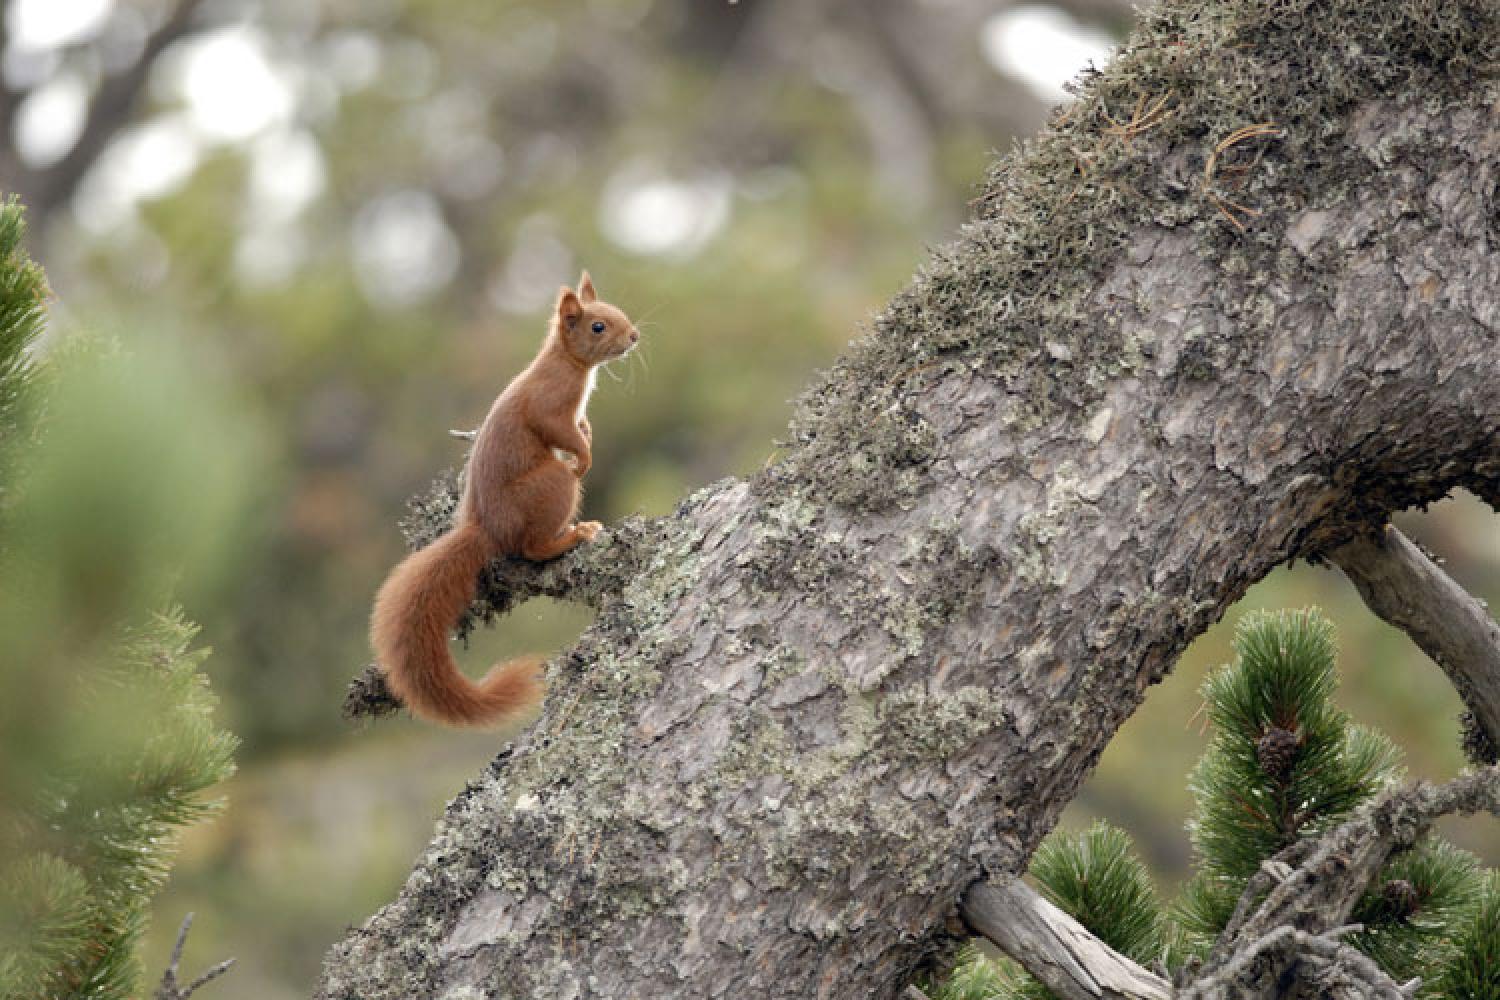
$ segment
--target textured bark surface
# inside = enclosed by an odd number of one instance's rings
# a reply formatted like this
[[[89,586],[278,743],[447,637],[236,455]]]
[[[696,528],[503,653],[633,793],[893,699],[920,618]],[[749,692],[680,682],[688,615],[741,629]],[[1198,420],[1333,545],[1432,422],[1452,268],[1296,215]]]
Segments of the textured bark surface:
[[[996,166],[976,220],[880,315],[875,328],[805,398],[783,457],[753,481],[722,481],[688,498],[671,518],[618,525],[594,547],[544,569],[498,565],[487,580],[497,606],[540,592],[590,601],[598,621],[551,669],[543,718],[456,799],[400,896],[331,952],[319,996],[332,998],[431,997],[894,997],[922,962],[944,946],[958,897],[981,874],[1018,872],[1118,727],[1189,642],[1274,565],[1335,547],[1399,509],[1465,486],[1494,503],[1500,496],[1500,282],[1495,11],[1491,2],[1170,3],[1147,13],[1131,43],[1043,135]]]

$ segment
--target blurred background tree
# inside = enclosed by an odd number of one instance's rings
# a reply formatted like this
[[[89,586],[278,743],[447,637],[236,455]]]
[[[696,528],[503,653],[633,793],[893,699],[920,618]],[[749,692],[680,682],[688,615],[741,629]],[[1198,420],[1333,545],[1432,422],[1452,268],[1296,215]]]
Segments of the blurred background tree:
[[[31,203],[35,241],[60,300],[50,350],[75,326],[177,332],[169,349],[134,353],[187,367],[233,421],[265,428],[273,450],[253,456],[220,447],[252,483],[254,505],[226,531],[238,544],[217,587],[187,604],[217,650],[211,666],[233,728],[245,741],[226,816],[189,842],[168,905],[199,910],[197,946],[242,958],[220,993],[270,998],[305,994],[323,950],[341,927],[392,896],[443,802],[494,753],[498,738],[399,724],[353,734],[337,718],[344,683],[367,658],[363,628],[372,592],[402,550],[395,524],[405,499],[463,456],[446,429],[477,424],[493,395],[536,348],[550,296],[583,266],[645,329],[644,351],[605,380],[590,409],[599,445],[585,503],[590,518],[663,512],[694,486],[765,463],[785,425],[789,400],[963,218],[991,151],[1034,129],[1072,76],[1129,26],[1127,0],[739,0],[9,0],[5,3],[0,183]],[[1226,639],[1211,634],[1119,739],[1070,823],[1108,814],[1134,833],[1148,863],[1170,882],[1187,866],[1185,775],[1203,739],[1184,727],[1204,665],[1226,659]],[[1330,610],[1346,639],[1350,707],[1411,747],[1413,771],[1441,776],[1456,767],[1454,697],[1403,639],[1373,621],[1337,575],[1305,567],[1256,588],[1249,604],[1317,603]],[[1488,511],[1458,502],[1448,517],[1407,527],[1450,557],[1450,571],[1477,594],[1500,597],[1500,550]],[[587,622],[577,610],[530,605],[475,642],[474,664],[516,650],[558,649]],[[216,432],[190,404],[176,411],[182,434],[211,440]],[[172,928],[163,923],[152,945],[164,957]]]

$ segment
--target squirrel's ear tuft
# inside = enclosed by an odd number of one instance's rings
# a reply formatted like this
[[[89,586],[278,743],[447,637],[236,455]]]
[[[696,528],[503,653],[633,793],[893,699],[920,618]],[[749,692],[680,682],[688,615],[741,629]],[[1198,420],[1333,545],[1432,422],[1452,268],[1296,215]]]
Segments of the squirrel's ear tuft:
[[[581,300],[585,305],[593,303],[597,300],[597,295],[591,277],[586,270],[582,272],[579,284],[578,293]]]
[[[559,321],[570,327],[574,327],[582,316],[583,306],[577,294],[570,288],[563,286],[559,292],[556,309]]]

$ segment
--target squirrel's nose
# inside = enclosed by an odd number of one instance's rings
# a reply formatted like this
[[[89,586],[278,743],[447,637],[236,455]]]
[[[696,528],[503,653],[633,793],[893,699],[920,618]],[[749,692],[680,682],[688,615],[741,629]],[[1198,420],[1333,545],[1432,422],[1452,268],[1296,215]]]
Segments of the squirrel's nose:
[[[632,329],[630,336],[630,340],[632,344],[637,343],[640,338],[640,334],[638,330]]]

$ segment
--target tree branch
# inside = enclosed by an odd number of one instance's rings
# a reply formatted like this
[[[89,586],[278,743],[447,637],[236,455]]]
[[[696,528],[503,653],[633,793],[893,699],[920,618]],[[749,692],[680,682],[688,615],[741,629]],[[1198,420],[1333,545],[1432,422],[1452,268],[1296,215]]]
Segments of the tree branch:
[[[961,894],[980,876],[1019,872],[1118,728],[1189,643],[1271,568],[1319,551],[1457,486],[1500,491],[1500,357],[1493,349],[1500,267],[1489,229],[1495,210],[1494,80],[1483,75],[1500,12],[1483,0],[1416,0],[1370,13],[1358,0],[1273,7],[1245,0],[1151,7],[1129,45],[1080,85],[1078,101],[993,170],[974,221],[935,256],[803,401],[779,460],[749,480],[712,484],[657,521],[621,524],[620,537],[535,572],[596,605],[596,622],[550,668],[539,722],[457,798],[402,893],[332,952],[318,994],[328,1000],[382,1000],[466,990],[480,996],[712,996],[892,998],[942,942]],[[1236,204],[1256,209],[1240,233],[1200,191],[1204,164],[1223,138],[1271,109],[1286,141],[1220,152]],[[1122,135],[1118,121],[1170,92],[1173,114],[1145,133]],[[435,503],[413,537],[443,529],[449,516]]]
[[[1320,934],[1312,934],[1291,926],[1282,926],[1237,952],[1221,973],[1201,980],[1179,994],[1179,1000],[1229,1000],[1247,995],[1241,983],[1246,979],[1274,983],[1277,996],[1285,996],[1286,987],[1273,972],[1255,968],[1257,964],[1268,957],[1276,959],[1273,969],[1301,962],[1308,970],[1303,978],[1316,980],[1320,990],[1318,995],[1340,1000],[1410,1000],[1421,981],[1399,986],[1371,959],[1339,939],[1363,929],[1360,925],[1345,925]]]
[[[1281,973],[1299,954],[1279,947],[1289,941],[1306,951],[1310,946],[1305,938],[1286,936],[1291,929],[1317,938],[1345,925],[1356,904],[1394,851],[1412,846],[1439,816],[1486,811],[1500,816],[1500,766],[1492,766],[1439,785],[1422,782],[1386,791],[1343,823],[1298,852],[1306,857],[1260,899],[1268,882],[1252,880],[1242,896],[1237,914],[1248,912],[1247,918],[1232,920],[1201,966],[1185,969],[1178,979],[1193,981],[1183,992],[1185,1000],[1224,996],[1274,996]],[[1250,970],[1255,959],[1275,954],[1273,962],[1255,966],[1256,991],[1223,993]],[[1272,874],[1278,878],[1283,870],[1278,867]]]
[[[961,904],[960,913],[969,926],[993,942],[1062,1000],[1168,1000],[1172,994],[1171,984],[1118,953],[1090,933],[1087,929],[1014,876],[1006,876],[970,887]]]
[[[1328,558],[1344,572],[1376,615],[1402,630],[1448,675],[1489,746],[1486,763],[1495,763],[1496,748],[1500,748],[1500,628],[1481,603],[1461,587],[1394,526],[1388,525],[1378,537],[1361,536],[1332,551]]]

